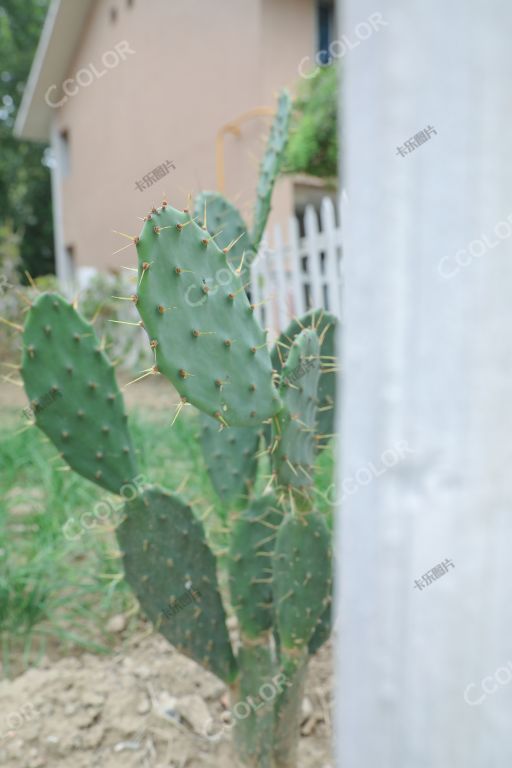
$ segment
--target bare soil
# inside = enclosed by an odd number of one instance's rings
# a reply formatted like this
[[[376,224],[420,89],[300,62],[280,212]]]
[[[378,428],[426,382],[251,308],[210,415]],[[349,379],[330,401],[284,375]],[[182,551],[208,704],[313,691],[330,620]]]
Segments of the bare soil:
[[[86,654],[53,662],[47,659],[37,668],[31,669],[13,681],[0,682],[0,764],[5,768],[220,768],[236,766],[229,727],[222,728],[224,720],[229,723],[227,690],[222,682],[176,651],[162,638],[152,633],[134,639],[119,653],[109,657]],[[330,768],[334,765],[331,752],[331,651],[327,644],[312,661],[303,706],[303,718],[299,768]]]

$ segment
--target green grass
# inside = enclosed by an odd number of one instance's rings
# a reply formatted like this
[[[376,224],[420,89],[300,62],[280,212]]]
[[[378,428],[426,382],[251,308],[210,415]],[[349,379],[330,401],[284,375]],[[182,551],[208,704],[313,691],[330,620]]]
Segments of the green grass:
[[[39,430],[32,428],[19,433],[23,423],[11,414],[3,420],[0,442],[0,634],[4,672],[8,674],[14,658],[26,665],[37,662],[38,656],[57,646],[58,654],[81,647],[97,652],[106,651],[113,643],[103,627],[112,614],[134,610],[135,602],[123,581],[113,529],[101,524],[72,541],[63,534],[63,527],[71,515],[79,521],[83,513],[91,513],[98,502],[115,498],[70,471],[65,471],[56,451]],[[227,513],[216,496],[204,469],[200,446],[196,438],[198,426],[191,409],[185,409],[171,428],[171,413],[131,413],[130,424],[139,455],[141,470],[147,481],[181,493],[191,503],[204,522],[212,546],[219,551],[225,546],[225,527]],[[330,518],[331,506],[322,495],[330,485],[333,466],[332,450],[325,450],[319,458],[317,472],[318,508]]]

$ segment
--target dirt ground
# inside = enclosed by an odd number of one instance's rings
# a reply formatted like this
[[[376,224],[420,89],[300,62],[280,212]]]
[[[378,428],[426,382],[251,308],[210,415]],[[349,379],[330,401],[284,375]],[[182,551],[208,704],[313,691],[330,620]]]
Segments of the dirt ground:
[[[229,727],[223,728],[223,721],[229,722],[229,703],[225,686],[216,678],[176,651],[162,638],[153,633],[130,641],[129,647],[110,657],[87,654],[55,661],[44,660],[41,666],[30,670],[14,680],[0,682],[0,766],[8,768],[235,768]],[[303,768],[332,768],[331,744],[331,652],[327,644],[311,663],[303,709],[303,718],[299,766]]]

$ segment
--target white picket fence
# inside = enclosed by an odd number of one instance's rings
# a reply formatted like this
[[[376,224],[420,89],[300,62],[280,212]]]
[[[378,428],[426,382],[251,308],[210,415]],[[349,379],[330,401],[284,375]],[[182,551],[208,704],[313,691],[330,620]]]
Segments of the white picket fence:
[[[305,235],[301,238],[298,220],[293,216],[289,218],[287,242],[283,236],[282,228],[276,224],[271,240],[268,230],[258,255],[251,266],[251,300],[255,304],[259,321],[274,337],[287,327],[292,317],[301,315],[312,308],[325,308],[340,318],[340,289],[342,277],[341,260],[342,235],[340,226],[341,216],[340,205],[337,212],[331,199],[323,198],[319,218],[313,206],[306,207],[304,225]]]

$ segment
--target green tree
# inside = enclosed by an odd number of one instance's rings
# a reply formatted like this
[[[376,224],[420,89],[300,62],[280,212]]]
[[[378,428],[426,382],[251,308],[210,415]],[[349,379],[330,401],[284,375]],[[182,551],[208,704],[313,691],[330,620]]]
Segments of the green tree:
[[[325,178],[335,178],[338,174],[337,106],[338,74],[335,64],[331,65],[319,68],[315,76],[302,82],[294,106],[295,110],[291,130],[284,171],[290,173],[304,173]]]
[[[46,13],[49,0],[0,0],[0,225],[15,234],[20,244],[21,270],[26,270],[34,277],[54,272],[53,235],[49,168],[44,163],[46,146],[18,140],[13,136],[14,123]]]

